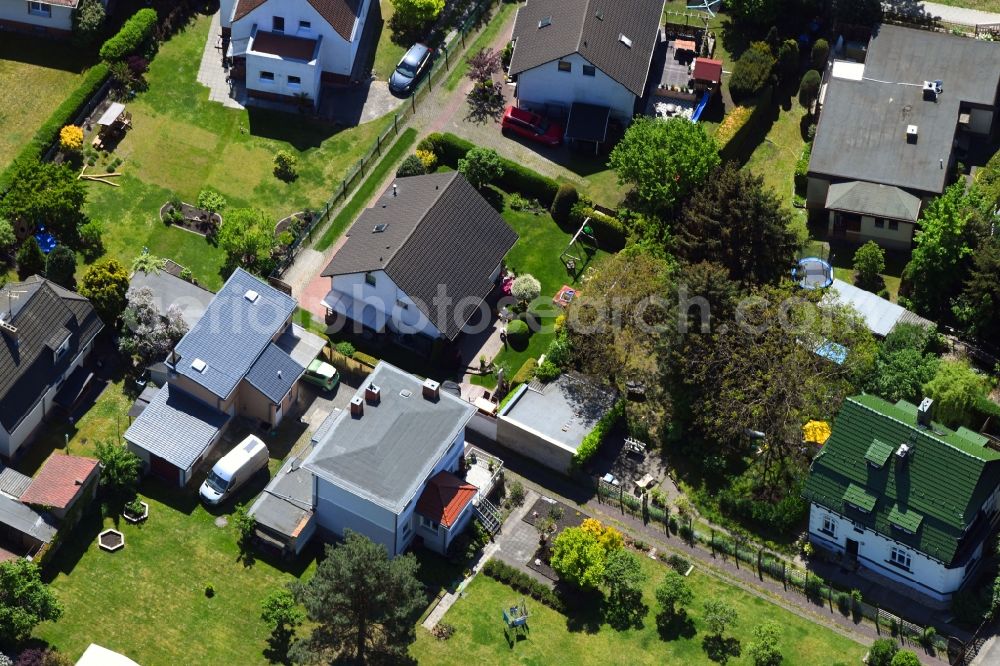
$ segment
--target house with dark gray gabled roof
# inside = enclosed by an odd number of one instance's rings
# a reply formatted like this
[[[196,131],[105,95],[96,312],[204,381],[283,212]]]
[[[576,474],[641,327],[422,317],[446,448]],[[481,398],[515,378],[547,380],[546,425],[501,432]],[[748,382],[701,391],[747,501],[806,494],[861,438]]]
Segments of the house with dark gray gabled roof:
[[[645,93],[653,55],[660,36],[660,24],[666,0],[529,0],[518,11],[513,33],[514,45],[509,73],[517,82],[516,95],[519,106],[546,114],[567,116],[566,135],[568,139],[604,142],[609,118],[628,124],[635,113],[637,102]]]
[[[827,210],[830,236],[860,243],[872,240],[889,249],[909,250],[921,209],[928,200],[941,194],[951,180],[956,162],[970,163],[980,145],[997,139],[1000,129],[997,114],[1000,100],[1000,44],[954,35],[883,24],[870,39],[863,62],[834,60],[826,75],[819,118],[809,161],[807,206]]]
[[[329,312],[352,322],[356,327],[374,331],[453,341],[461,334],[497,284],[505,256],[519,236],[461,174],[452,172],[395,179],[373,206],[363,211],[346,235],[346,240],[321,275],[331,278],[331,289],[322,302]]]
[[[290,322],[297,305],[294,299],[241,269],[237,269],[211,301],[203,314],[167,357],[167,384],[157,392],[124,434],[128,446],[142,458],[148,470],[172,482],[184,485],[189,482],[194,471],[219,440],[233,418],[240,417],[271,427],[276,426],[298,401],[299,381],[308,366],[323,349],[326,341]]]
[[[87,388],[89,372],[83,366],[93,348],[95,338],[104,326],[88,299],[36,275],[23,282],[6,284],[0,291],[0,458],[9,460],[28,444],[41,424],[61,404],[71,410],[78,396]]]
[[[830,437],[812,463],[803,494],[810,503],[809,536],[812,543],[840,556],[845,566],[860,567],[859,574],[909,588],[928,604],[942,604],[967,583],[983,558],[984,543],[990,538],[1000,513],[1000,452],[995,441],[964,428],[953,430],[931,420],[932,401],[926,400],[918,407],[904,401],[893,404],[875,396],[863,395],[847,399],[835,420]]]

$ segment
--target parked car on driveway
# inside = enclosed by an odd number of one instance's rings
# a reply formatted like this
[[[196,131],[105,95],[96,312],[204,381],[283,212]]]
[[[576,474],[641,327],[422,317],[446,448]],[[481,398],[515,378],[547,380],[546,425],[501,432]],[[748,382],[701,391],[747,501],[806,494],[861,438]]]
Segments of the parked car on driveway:
[[[564,128],[559,124],[550,121],[539,115],[526,110],[511,106],[505,110],[501,122],[501,131],[505,133],[511,133],[548,146],[557,146],[563,141]]]
[[[309,382],[325,390],[329,391],[336,387],[339,382],[339,376],[337,370],[331,365],[319,359],[315,359],[308,367],[303,377],[305,381]]]
[[[389,81],[389,89],[392,94],[400,96],[407,96],[413,92],[421,77],[426,73],[430,66],[433,49],[421,43],[417,43],[410,47],[398,64]]]

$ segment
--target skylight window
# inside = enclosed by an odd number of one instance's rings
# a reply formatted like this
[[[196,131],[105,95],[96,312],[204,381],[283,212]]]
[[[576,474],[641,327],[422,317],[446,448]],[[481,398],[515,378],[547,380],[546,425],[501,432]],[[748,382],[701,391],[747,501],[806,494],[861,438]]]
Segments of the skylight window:
[[[254,303],[258,299],[259,295],[255,290],[249,290],[245,292],[244,297],[248,302]]]
[[[624,44],[628,48],[632,48],[632,40],[624,34],[620,34],[619,41]]]
[[[551,25],[552,20],[551,16],[546,16],[541,19],[538,23],[538,28],[540,29]]]
[[[373,227],[373,233],[382,233],[387,229],[388,225],[387,223],[379,223]]]
[[[200,358],[196,358],[191,364],[191,368],[196,372],[203,374],[207,368],[207,363]]]

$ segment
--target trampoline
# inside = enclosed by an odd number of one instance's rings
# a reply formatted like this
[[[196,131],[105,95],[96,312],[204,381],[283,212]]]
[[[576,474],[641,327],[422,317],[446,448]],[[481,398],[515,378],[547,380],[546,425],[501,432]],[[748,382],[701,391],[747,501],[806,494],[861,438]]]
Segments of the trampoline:
[[[57,246],[57,242],[51,233],[47,232],[44,225],[39,225],[38,230],[34,235],[39,247],[44,255],[48,255]]]
[[[831,265],[826,261],[817,257],[807,257],[800,260],[797,265],[792,271],[793,278],[797,281],[800,287],[806,289],[822,289],[830,286],[833,281],[833,270]]]

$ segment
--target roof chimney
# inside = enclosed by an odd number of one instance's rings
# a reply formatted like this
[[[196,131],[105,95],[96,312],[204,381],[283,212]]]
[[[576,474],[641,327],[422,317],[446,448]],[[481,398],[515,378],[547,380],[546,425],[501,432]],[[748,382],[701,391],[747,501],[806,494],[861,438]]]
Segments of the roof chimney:
[[[433,402],[437,402],[440,397],[439,382],[427,378],[422,385],[422,393],[424,398]]]
[[[397,195],[397,184],[395,183],[393,183],[392,187],[393,193],[393,197],[396,197]]]
[[[363,416],[364,402],[360,396],[356,396],[351,399],[350,406],[350,410],[352,418],[360,419]]]
[[[372,405],[378,405],[380,402],[380,387],[379,387],[371,383],[366,387],[365,394],[365,401]]]
[[[924,428],[931,429],[931,410],[933,403],[933,399],[926,397],[924,397],[917,409],[917,425]]]

